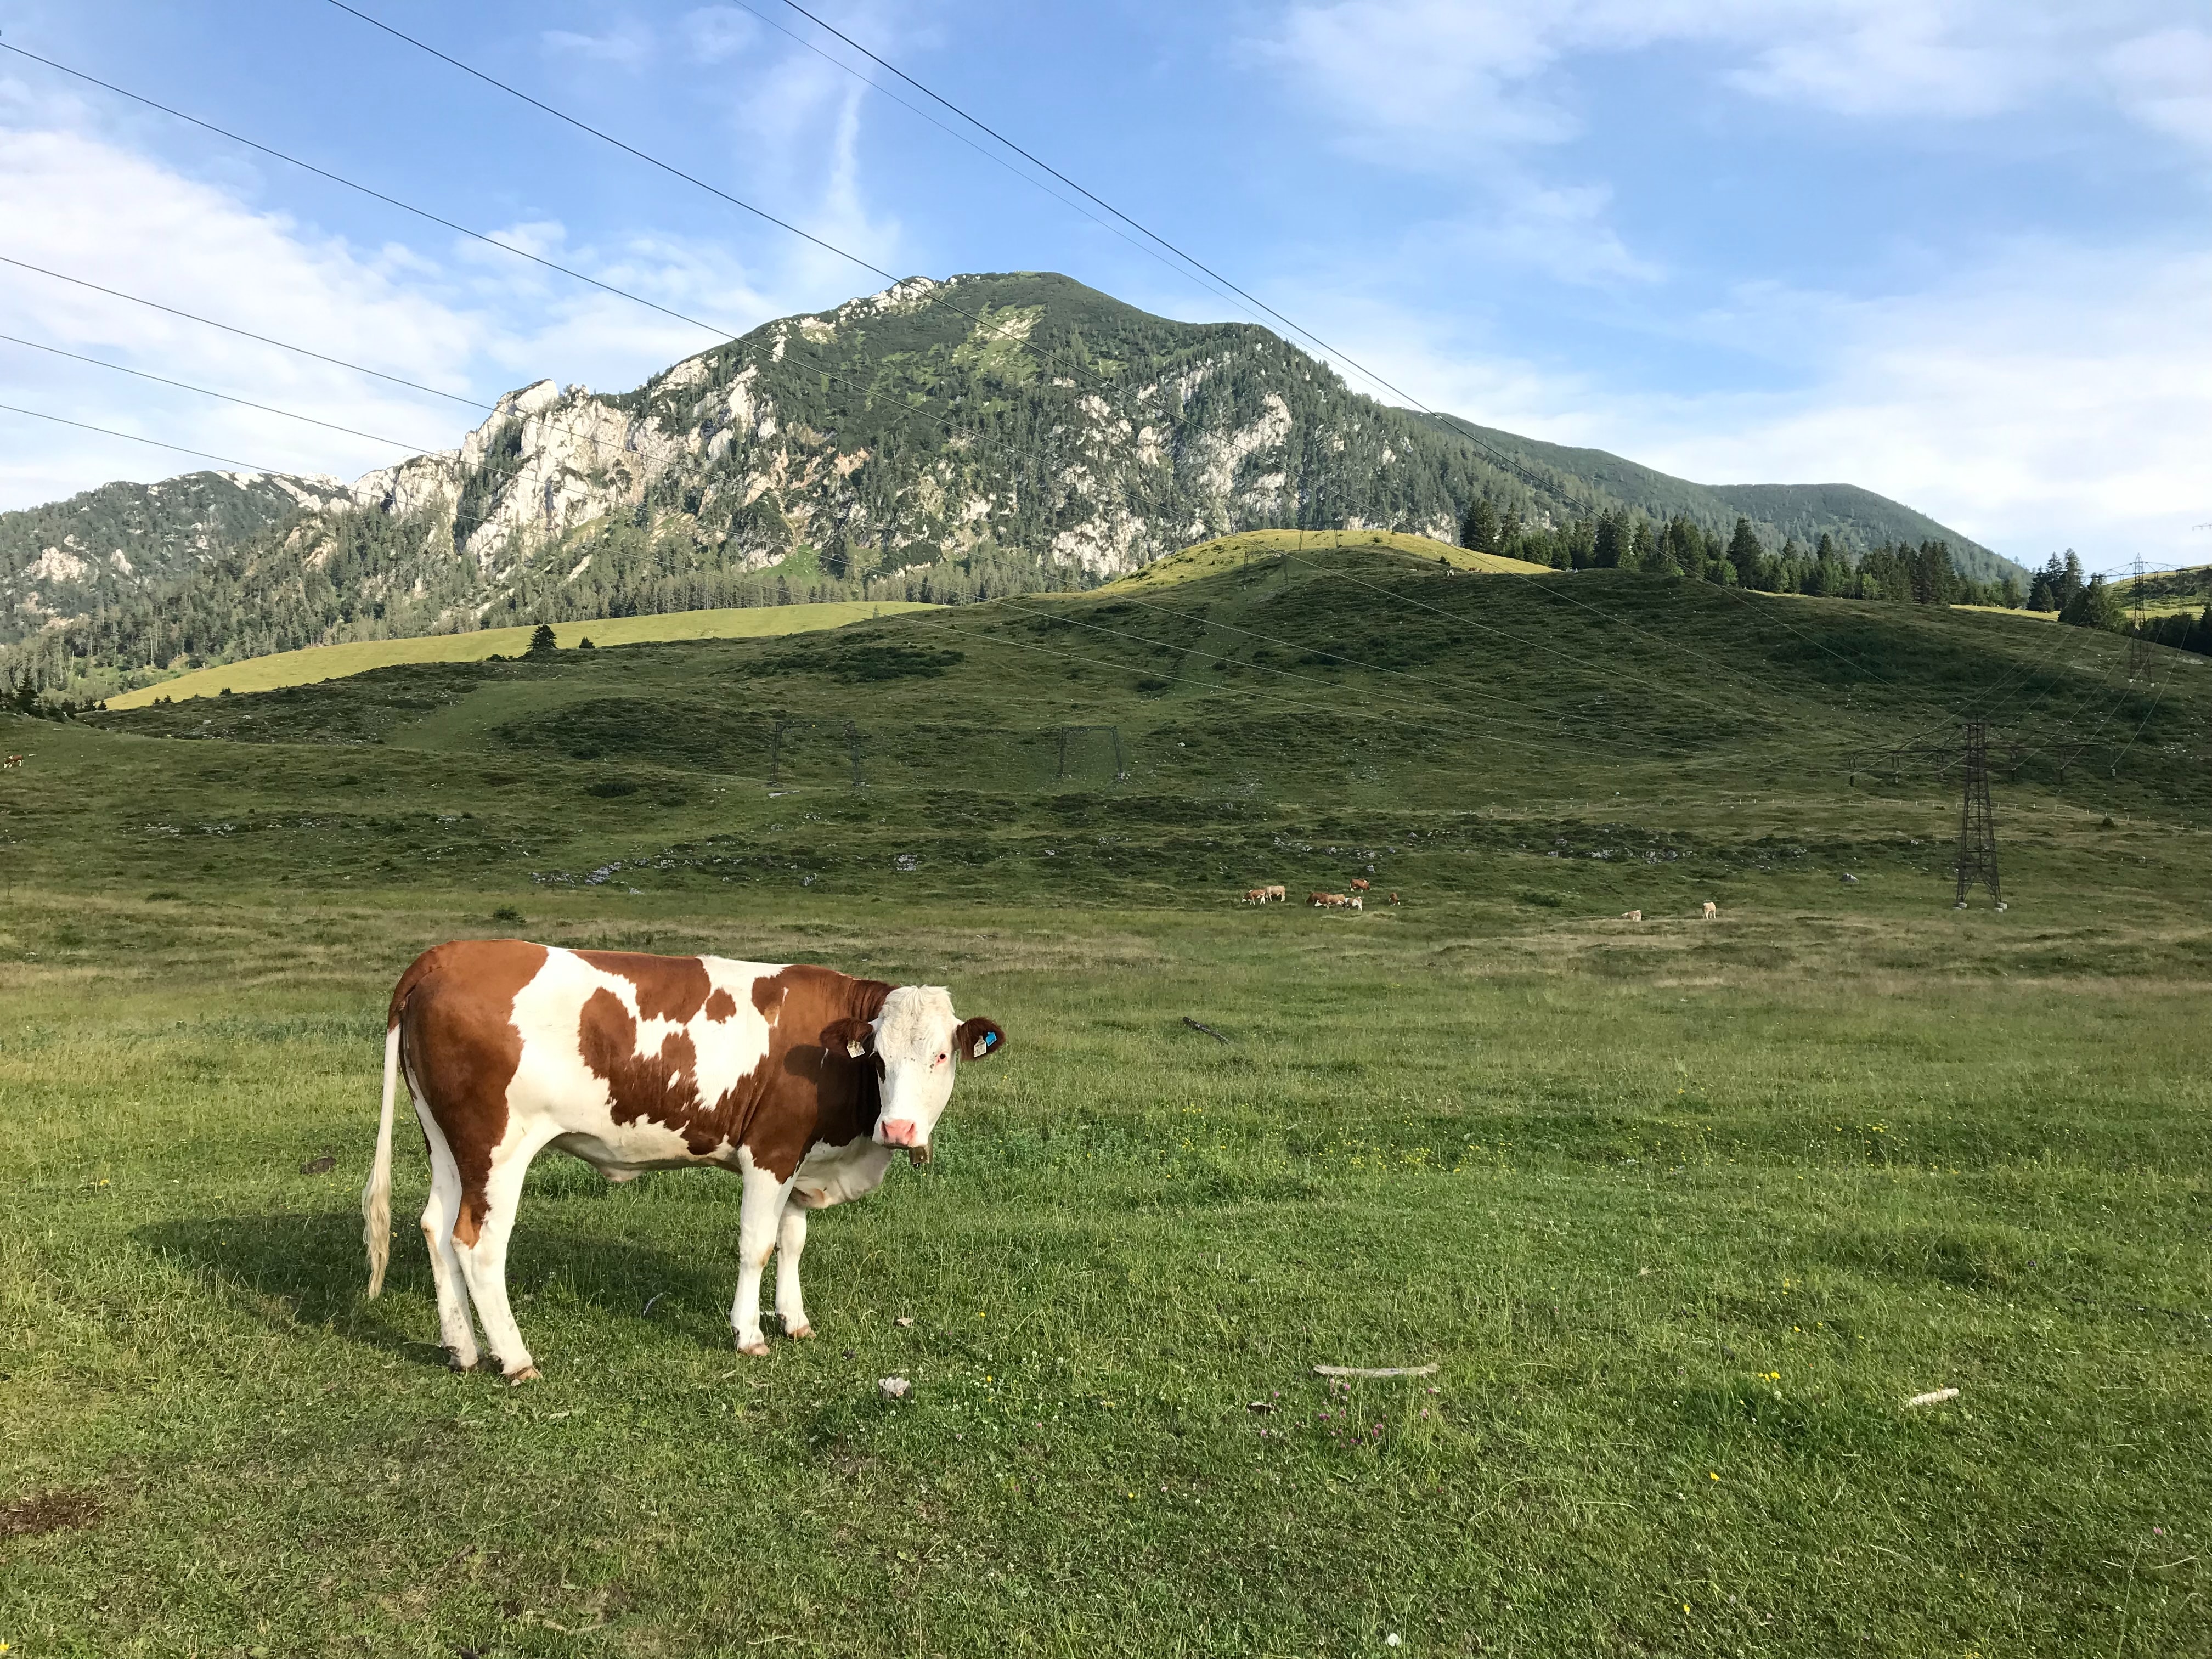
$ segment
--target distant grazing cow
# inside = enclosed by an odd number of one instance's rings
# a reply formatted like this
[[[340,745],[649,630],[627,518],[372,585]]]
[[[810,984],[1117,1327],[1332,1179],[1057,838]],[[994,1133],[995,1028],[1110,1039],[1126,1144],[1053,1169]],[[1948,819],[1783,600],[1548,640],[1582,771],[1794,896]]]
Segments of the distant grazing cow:
[[[1388,892],[1387,902],[1389,905],[1396,906],[1402,902],[1399,893],[1395,890]]]
[[[1308,902],[1311,906],[1317,908],[1325,908],[1332,902],[1332,896],[1327,893],[1316,890],[1310,893]]]
[[[1349,882],[1351,890],[1357,892],[1365,892],[1370,890],[1370,884],[1367,879],[1355,878]]]
[[[1703,919],[1708,921],[1715,920],[1717,915],[1717,908],[1714,902],[1708,900],[1703,903]]]
[[[20,754],[6,756],[4,762],[0,762],[0,769],[13,769],[21,768],[25,763],[25,757]]]
[[[538,1376],[508,1304],[505,1259],[529,1162],[549,1146],[573,1154],[617,1182],[647,1170],[713,1164],[740,1174],[739,1279],[732,1321],[740,1350],[763,1355],[758,1287],[770,1255],[779,1255],[775,1310],[788,1335],[811,1336],[798,1278],[809,1212],[867,1194],[882,1182],[896,1149],[922,1162],[961,1064],[1000,1051],[1005,1036],[989,1019],[959,1019],[945,989],[854,979],[825,968],[555,948],[514,939],[449,943],[423,954],[400,979],[389,1004],[382,1109],[372,1173],[362,1196],[371,1298],[380,1293],[389,1256],[392,1133],[397,1081],[404,1076],[429,1151],[432,1190],[421,1222],[429,1249],[442,1340],[458,1369],[472,1369],[480,1358],[470,1309],[508,1381]]]
[[[1640,922],[1643,919],[1641,909],[1634,909],[1622,913],[1622,919]]]
[[[1364,911],[1364,900],[1361,896],[1355,895],[1344,899],[1345,907],[1355,911]]]
[[[1242,902],[1255,904],[1264,904],[1267,898],[1267,890],[1264,888],[1255,888],[1245,890]]]
[[[1279,902],[1286,902],[1288,893],[1284,884],[1271,884],[1263,890],[1265,895],[1267,899]]]

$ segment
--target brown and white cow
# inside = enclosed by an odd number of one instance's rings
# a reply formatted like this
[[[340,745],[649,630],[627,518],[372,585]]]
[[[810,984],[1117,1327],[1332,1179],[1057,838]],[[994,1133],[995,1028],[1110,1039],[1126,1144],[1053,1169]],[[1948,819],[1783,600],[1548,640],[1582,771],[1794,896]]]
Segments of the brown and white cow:
[[[1281,902],[1287,901],[1287,890],[1284,884],[1275,884],[1267,886],[1262,890],[1267,900]]]
[[[1352,891],[1364,893],[1370,890],[1371,884],[1365,878],[1355,878],[1350,881],[1349,887]]]
[[[989,1019],[959,1019],[945,989],[855,979],[826,968],[565,949],[514,940],[451,942],[426,952],[402,975],[389,1003],[382,1108],[373,1170],[362,1198],[372,1298],[380,1293],[389,1256],[392,1136],[398,1080],[404,1075],[429,1150],[432,1190],[421,1222],[430,1252],[442,1340],[456,1367],[471,1369],[480,1358],[470,1309],[507,1378],[520,1382],[538,1376],[509,1307],[504,1265],[527,1166],[548,1146],[574,1154],[617,1182],[653,1169],[712,1164],[740,1174],[739,1279],[731,1320],[742,1351],[763,1354],[759,1286],[769,1255],[779,1255],[775,1310],[788,1335],[811,1337],[798,1276],[808,1212],[865,1195],[881,1184],[896,1150],[922,1161],[962,1061],[985,1058],[1004,1047],[1004,1033]]]

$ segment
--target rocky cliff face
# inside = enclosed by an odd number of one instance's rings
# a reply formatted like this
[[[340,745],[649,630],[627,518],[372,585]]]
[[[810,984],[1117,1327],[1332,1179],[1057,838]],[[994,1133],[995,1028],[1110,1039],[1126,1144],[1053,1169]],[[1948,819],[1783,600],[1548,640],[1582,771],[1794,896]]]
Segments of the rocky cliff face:
[[[0,603],[13,596],[5,638],[51,631],[72,616],[124,665],[282,647],[328,639],[842,592],[959,599],[1024,586],[1085,585],[1215,535],[1267,526],[1383,527],[1452,539],[1470,502],[1484,493],[1540,526],[1626,506],[1690,515],[1725,533],[1739,507],[1716,492],[1600,454],[1454,428],[1352,393],[1332,370],[1258,326],[1172,323],[1048,273],[910,279],[826,313],[779,320],[675,365],[632,392],[608,395],[542,382],[508,394],[456,450],[417,457],[342,487],[334,481],[199,475],[154,486],[118,486],[0,522]],[[1906,509],[1854,491],[1899,517],[1897,533],[1949,534]],[[1790,531],[1804,536],[1819,507],[1791,496]],[[1864,525],[1833,526],[1863,544]]]

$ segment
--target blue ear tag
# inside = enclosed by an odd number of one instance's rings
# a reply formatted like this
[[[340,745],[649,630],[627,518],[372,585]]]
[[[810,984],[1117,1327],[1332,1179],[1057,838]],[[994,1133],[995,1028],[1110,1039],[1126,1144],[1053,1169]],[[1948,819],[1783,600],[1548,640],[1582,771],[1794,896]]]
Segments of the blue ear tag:
[[[987,1031],[984,1035],[984,1042],[987,1048],[995,1044],[998,1040],[998,1034],[994,1031]]]

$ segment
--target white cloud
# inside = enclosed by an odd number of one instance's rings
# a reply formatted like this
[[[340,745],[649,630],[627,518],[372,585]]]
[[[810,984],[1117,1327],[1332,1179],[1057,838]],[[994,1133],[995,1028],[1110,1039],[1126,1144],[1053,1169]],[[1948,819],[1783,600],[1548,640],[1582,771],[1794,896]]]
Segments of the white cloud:
[[[83,130],[83,112],[65,102],[33,106],[18,89],[0,86],[0,210],[10,257],[487,403],[508,387],[543,377],[623,388],[706,343],[714,336],[470,240],[452,247],[359,246],[276,213],[250,210],[231,193]],[[0,265],[0,310],[9,333],[430,449],[449,447],[480,417],[465,407],[5,264]],[[9,403],[282,470],[355,477],[407,452],[0,343]],[[774,295],[719,246],[664,235],[573,246],[562,226],[537,222],[507,228],[504,239],[736,332],[802,306],[786,286]],[[167,477],[208,463],[15,416],[1,415],[0,509],[57,499],[111,478]]]
[[[2146,34],[2122,43],[2106,55],[2103,66],[2120,106],[2142,124],[2212,156],[2212,35],[2198,29],[2174,28]]]
[[[653,58],[655,43],[649,29],[633,20],[623,20],[605,33],[591,34],[563,30],[547,30],[540,36],[547,49],[562,56],[626,69],[639,69]]]
[[[2121,109],[2151,125],[2171,131],[2169,101],[2202,99],[2205,76],[2171,54],[2185,21],[2202,15],[2191,0],[2114,0],[2093,7],[2069,0],[1336,0],[1289,7],[1274,36],[1256,48],[1334,111],[1361,152],[1415,167],[1462,166],[1466,155],[1407,142],[1419,136],[1486,148],[1564,143],[1583,130],[1560,70],[1567,63],[1677,43],[1704,48],[1725,83],[1749,95],[1855,118],[1899,116],[1938,122],[1989,116],[2096,89],[2080,66],[2107,52]],[[2128,90],[2144,76],[2172,87],[2165,95],[2134,96]],[[2198,118],[2191,111],[2182,119],[2193,134]]]
[[[2202,435],[2212,428],[2212,252],[2090,251],[2038,242],[1924,294],[1872,301],[1774,291],[1748,294],[1729,314],[1708,319],[1716,334],[1809,358],[1805,383],[1790,392],[1656,401],[1614,415],[1619,440],[1649,462],[1711,482],[1849,480],[1902,500],[2021,560],[2071,544],[2097,563],[2117,566],[2138,552],[2159,561],[2203,556],[2189,534],[2212,506],[2212,455]]]

